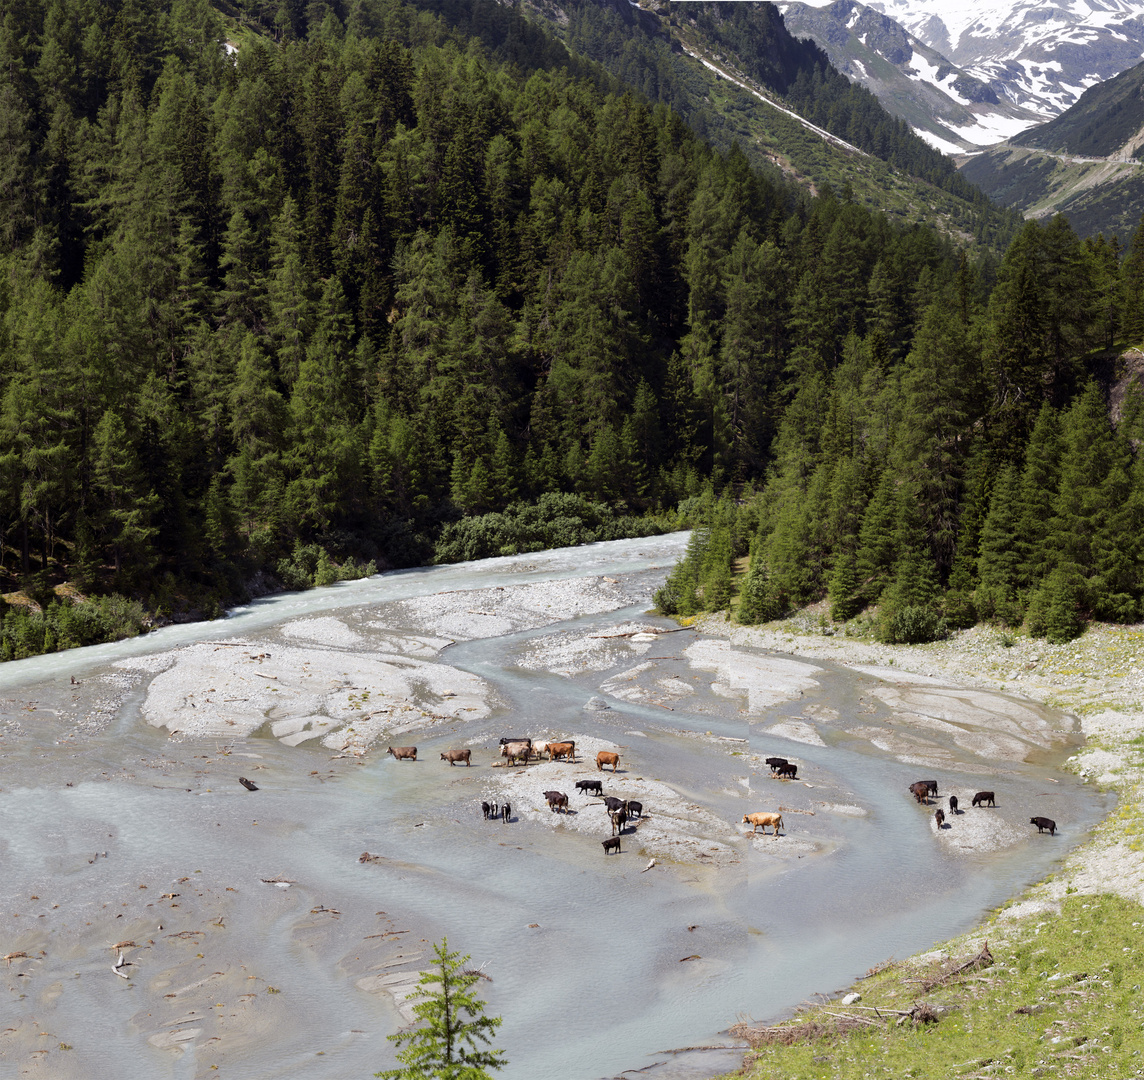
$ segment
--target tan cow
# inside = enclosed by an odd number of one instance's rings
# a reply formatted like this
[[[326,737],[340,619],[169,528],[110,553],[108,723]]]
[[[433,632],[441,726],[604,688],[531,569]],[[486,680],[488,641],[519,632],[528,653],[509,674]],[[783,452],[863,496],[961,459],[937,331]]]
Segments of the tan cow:
[[[613,772],[616,772],[620,757],[618,753],[602,750],[597,753],[596,762],[598,771],[602,771],[603,767],[608,764],[613,765]]]
[[[451,766],[458,762],[463,762],[468,767],[471,762],[471,749],[467,748],[463,749],[455,749],[444,752],[440,755],[441,761],[447,761]]]
[[[546,746],[550,761],[561,757],[565,757],[574,762],[575,760],[575,745],[574,741],[566,741],[562,742],[549,742]]]
[[[779,829],[783,827],[782,817],[780,813],[757,812],[743,815],[742,823],[754,825],[752,836],[756,833],[761,825],[765,836],[767,826],[773,826],[775,839],[779,834]]]
[[[532,750],[531,742],[519,741],[512,741],[504,744],[501,748],[501,756],[507,757],[507,763],[511,766],[518,760],[523,760],[526,764],[530,757]]]
[[[387,748],[387,754],[394,756],[398,760],[409,760],[416,761],[417,757],[417,749],[415,746],[409,747],[393,747],[391,746]]]

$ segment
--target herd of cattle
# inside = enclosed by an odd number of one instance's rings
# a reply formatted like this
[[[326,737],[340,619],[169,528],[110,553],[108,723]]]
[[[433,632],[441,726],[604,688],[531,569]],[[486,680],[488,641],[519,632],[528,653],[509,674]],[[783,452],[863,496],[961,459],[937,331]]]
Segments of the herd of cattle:
[[[936,780],[916,781],[909,786],[909,790],[919,804],[929,805],[929,796],[938,797],[938,785]],[[979,791],[972,797],[972,807],[996,807],[994,791]],[[1054,820],[1043,816],[1030,817],[1030,824],[1037,826],[1039,832],[1049,831],[1050,835],[1055,835],[1056,824]],[[957,795],[949,795],[950,814],[955,816],[961,813]],[[945,812],[940,807],[934,812],[938,829],[943,828],[946,820]]]
[[[629,820],[635,816],[643,818],[642,802],[603,796],[602,780],[581,780],[576,782],[576,789],[585,795],[592,793],[601,798],[612,825],[612,836],[602,842],[605,855],[613,851],[621,852],[620,838]],[[549,761],[562,760],[575,763],[575,742],[571,740],[535,743],[528,737],[512,737],[500,739],[500,754],[508,765],[542,759],[546,753]],[[485,820],[501,820],[504,824],[510,821],[511,805],[482,801],[480,805]],[[550,811],[568,812],[569,801],[568,794],[554,790],[543,792]],[[466,767],[471,766],[471,749],[445,750],[439,758],[452,766],[462,761]],[[602,750],[595,756],[598,772],[610,765],[616,773],[620,758],[618,753]],[[417,747],[389,747],[386,752],[397,760],[417,761]]]
[[[605,855],[613,851],[621,852],[620,837],[632,816],[643,818],[643,803],[603,795],[602,780],[578,780],[575,787],[582,794],[599,796],[612,824],[612,836],[602,841]],[[570,740],[535,743],[527,736],[500,739],[500,756],[505,758],[508,765],[542,759],[546,753],[549,761],[562,760],[575,763],[575,742]],[[764,836],[769,825],[776,840],[783,825],[781,813],[758,812],[745,814],[741,823],[752,826],[752,836],[762,827]],[[908,789],[919,804],[929,805],[930,798],[938,798],[937,780],[923,780],[911,784]],[[779,779],[797,779],[797,765],[782,757],[767,757],[765,762]],[[509,823],[512,806],[481,801],[483,818]],[[566,793],[550,790],[543,793],[551,812],[568,812],[569,798]],[[452,766],[462,761],[467,767],[471,765],[471,750],[467,748],[442,752],[439,758]],[[619,754],[601,749],[595,758],[598,772],[611,765],[614,774],[619,764]],[[388,746],[386,752],[397,760],[417,760],[417,748]],[[994,791],[979,791],[972,797],[972,807],[996,807]],[[1029,818],[1039,833],[1046,831],[1055,836],[1056,821],[1042,816]],[[945,828],[946,812],[939,806],[934,813],[938,830]],[[957,795],[949,795],[950,815],[958,816],[961,812]]]

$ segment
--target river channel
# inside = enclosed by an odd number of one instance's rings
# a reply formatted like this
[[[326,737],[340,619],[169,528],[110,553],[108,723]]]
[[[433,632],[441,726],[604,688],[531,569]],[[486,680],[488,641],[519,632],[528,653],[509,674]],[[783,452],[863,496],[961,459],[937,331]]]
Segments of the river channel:
[[[888,671],[786,657],[683,629],[649,612],[651,595],[686,545],[685,533],[391,574],[257,601],[216,622],[167,627],[144,637],[0,666],[0,941],[5,1002],[0,1020],[0,1073],[59,1080],[234,1078],[238,1080],[347,1080],[394,1066],[392,1035],[410,1019],[408,991],[441,939],[470,958],[507,1059],[504,1080],[605,1080],[649,1067],[657,1080],[709,1077],[738,1063],[728,1052],[662,1053],[684,1047],[726,1044],[729,1023],[779,1017],[815,993],[831,993],[889,956],[903,957],[963,931],[1058,862],[1110,807],[1058,766],[1080,744],[1075,721],[1029,702]],[[498,755],[500,738],[575,739],[576,760],[510,766]],[[612,829],[599,800],[574,784],[600,778],[604,793],[644,802],[644,815],[625,826],[618,854],[603,852]],[[921,778],[962,799],[942,830],[906,789]],[[752,836],[741,817],[758,810],[783,812],[783,835]],[[777,780],[762,759],[777,754],[798,763],[797,779]],[[1057,837],[1040,836],[1026,824],[1033,812],[1057,819]],[[549,812],[542,791],[567,792],[568,812]],[[512,806],[508,818],[484,819],[481,802]],[[598,749],[620,754],[616,771],[596,769]],[[442,752],[469,748],[472,766],[447,764]],[[970,807],[972,794],[993,788],[997,807]],[[388,756],[386,746],[417,746],[416,762]]]

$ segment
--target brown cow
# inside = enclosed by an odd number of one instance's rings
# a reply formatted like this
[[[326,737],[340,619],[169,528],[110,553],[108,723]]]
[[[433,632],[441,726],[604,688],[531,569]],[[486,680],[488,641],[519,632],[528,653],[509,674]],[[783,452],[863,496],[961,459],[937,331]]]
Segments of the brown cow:
[[[568,798],[567,794],[556,791],[545,791],[544,794],[551,812],[555,812],[556,809],[560,809],[566,813],[568,805]]]
[[[920,781],[910,785],[909,790],[919,804],[925,803],[928,804],[929,789],[928,782]]]
[[[754,826],[752,833],[753,836],[761,825],[765,836],[767,825],[772,826],[776,839],[779,834],[779,829],[783,827],[782,817],[780,813],[757,812],[744,815],[742,821],[746,824],[750,824]]]
[[[596,759],[597,769],[602,770],[605,764],[612,764],[614,773],[617,769],[620,757],[618,753],[602,750],[598,752]]]
[[[613,835],[623,832],[628,819],[627,811],[622,809],[610,814],[613,830]]]
[[[979,791],[973,797],[971,805],[974,807],[988,803],[989,806],[995,807],[995,793],[992,791]]]
[[[389,746],[386,753],[393,756],[398,760],[409,760],[416,761],[417,757],[417,749],[415,746],[411,747],[395,747]]]
[[[530,742],[521,741],[504,743],[501,748],[501,755],[506,757],[509,765],[513,765],[517,760],[522,759],[527,763],[531,754],[532,748]]]
[[[612,851],[622,853],[620,843],[621,838],[617,835],[601,841],[605,855]]]
[[[451,767],[458,762],[463,762],[467,767],[470,766],[471,750],[466,748],[459,750],[450,750],[441,754],[440,759],[449,763]]]
[[[562,742],[550,742],[546,745],[550,761],[561,757],[565,757],[574,762],[575,760],[575,745],[574,741],[566,741]]]
[[[935,812],[935,819],[937,828],[939,831],[944,827],[945,817],[944,811],[939,807]]]

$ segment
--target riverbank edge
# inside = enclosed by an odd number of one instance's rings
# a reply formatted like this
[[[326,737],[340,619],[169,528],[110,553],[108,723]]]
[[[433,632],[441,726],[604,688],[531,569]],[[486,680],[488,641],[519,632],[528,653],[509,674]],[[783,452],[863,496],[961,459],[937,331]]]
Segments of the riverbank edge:
[[[891,965],[896,971],[930,972],[946,958],[963,959],[977,955],[987,941],[995,952],[1035,931],[1035,924],[1047,918],[1071,918],[1061,910],[1064,897],[1114,895],[1140,907],[1139,920],[1144,921],[1144,625],[1093,624],[1076,641],[1056,645],[983,624],[957,633],[944,641],[912,646],[884,645],[857,628],[830,624],[823,605],[814,605],[786,619],[757,626],[740,626],[719,615],[702,617],[693,623],[703,634],[728,638],[732,644],[770,649],[800,657],[937,678],[955,684],[1021,696],[1073,715],[1086,742],[1064,765],[1084,780],[1117,797],[1117,805],[1063,860],[1056,870],[987,914],[975,929]],[[769,1046],[764,1053],[747,1055],[742,1071],[727,1076],[839,1076],[838,1062],[823,1059],[817,1069],[803,1045]],[[844,1038],[830,1017],[830,1004],[804,1009],[791,1024],[819,1023],[825,1043]],[[1009,968],[990,967],[990,996],[1006,997]],[[1079,1007],[1095,1020],[1110,1007],[1097,989]],[[869,972],[832,998],[870,993]],[[925,1032],[925,1045],[917,1044],[916,1054],[931,1057],[941,1024]],[[983,1035],[980,1059],[1004,1060]],[[1144,984],[1144,962],[1141,958],[1128,981]],[[887,1027],[885,1041],[902,1039],[901,1027]],[[1094,967],[1105,958],[1092,956]]]

